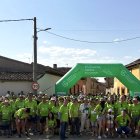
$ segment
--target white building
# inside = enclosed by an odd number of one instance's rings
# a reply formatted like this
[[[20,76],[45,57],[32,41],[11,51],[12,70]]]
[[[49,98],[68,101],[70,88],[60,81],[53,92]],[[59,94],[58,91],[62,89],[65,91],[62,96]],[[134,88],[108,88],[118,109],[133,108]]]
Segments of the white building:
[[[4,95],[10,92],[12,92],[15,94],[21,93],[22,92],[26,94],[27,93],[31,91],[32,91],[33,73],[32,75],[33,67],[32,63],[30,64],[22,62],[8,58],[1,56],[0,57],[0,95]],[[53,94],[54,92],[54,86],[57,80],[61,78],[64,74],[55,69],[54,69],[50,67],[38,64],[37,67],[38,83],[39,81],[40,87],[38,91],[42,91],[46,90],[47,91],[45,93]],[[49,89],[47,90],[45,89]]]
[[[50,95],[53,95],[55,92],[55,83],[64,75],[60,75],[56,73],[57,74],[51,74],[47,73],[43,75],[38,81],[38,82],[40,86],[39,90],[37,91],[40,92]]]

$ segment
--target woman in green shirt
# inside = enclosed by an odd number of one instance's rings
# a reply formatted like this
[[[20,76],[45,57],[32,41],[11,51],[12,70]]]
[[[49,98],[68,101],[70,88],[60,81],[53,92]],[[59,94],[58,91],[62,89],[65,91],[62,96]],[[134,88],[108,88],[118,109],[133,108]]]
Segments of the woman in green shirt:
[[[27,120],[29,116],[30,110],[30,108],[22,108],[16,111],[14,117],[16,118],[15,122],[16,120],[16,125],[18,136],[21,137],[21,131],[22,129],[22,133],[25,134],[25,128]]]

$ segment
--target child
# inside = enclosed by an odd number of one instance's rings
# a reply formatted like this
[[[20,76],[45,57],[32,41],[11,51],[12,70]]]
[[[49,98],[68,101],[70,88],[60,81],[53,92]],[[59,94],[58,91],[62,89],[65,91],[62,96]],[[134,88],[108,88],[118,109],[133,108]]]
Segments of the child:
[[[51,111],[48,115],[47,126],[47,130],[48,134],[53,135],[54,135],[54,130],[56,126],[56,121],[54,117],[54,115]]]
[[[113,131],[114,127],[114,118],[113,111],[114,110],[110,109],[109,108],[108,113],[106,116],[107,122],[107,130],[108,136],[114,136],[114,129]]]

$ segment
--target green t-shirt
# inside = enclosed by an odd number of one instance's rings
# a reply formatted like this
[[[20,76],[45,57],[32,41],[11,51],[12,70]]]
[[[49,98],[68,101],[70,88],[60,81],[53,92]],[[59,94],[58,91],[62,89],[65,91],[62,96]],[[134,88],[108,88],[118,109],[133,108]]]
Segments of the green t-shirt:
[[[56,124],[56,120],[48,120],[48,127],[50,128],[54,128],[54,127]]]
[[[49,100],[49,105],[50,111],[54,105],[54,103],[50,101]]]
[[[17,110],[14,115],[15,119],[17,117],[19,117],[19,119],[24,119],[28,118],[29,114],[24,112],[24,109],[26,108],[22,108],[18,110]]]
[[[12,114],[13,113],[12,109],[10,105],[6,106],[8,105],[3,105],[1,108],[1,114],[2,120],[11,120]]]
[[[138,126],[140,127],[140,119],[138,122]]]
[[[123,109],[124,109],[128,110],[129,104],[128,106],[127,102],[122,102],[124,103],[119,102],[115,102],[117,103],[114,105],[115,111],[116,109],[118,116],[120,114]]]
[[[49,105],[46,101],[46,103],[41,102],[41,104],[40,102],[37,108],[38,110],[38,115],[41,116],[48,116],[49,110]]]
[[[17,99],[15,103],[16,110],[21,109],[19,108],[24,108],[25,106],[25,100],[21,100]]]
[[[64,122],[68,122],[68,113],[69,109],[68,111],[68,106],[66,106],[62,105],[59,110],[60,116],[60,121]]]
[[[70,102],[67,104],[67,105],[70,110],[70,106],[74,103]]]
[[[58,119],[58,114],[60,107],[58,106],[53,106],[51,110],[51,111],[54,115],[55,118]]]
[[[119,126],[127,126],[128,121],[130,121],[130,118],[127,114],[124,118],[122,115],[120,115],[116,117],[116,121],[117,121]]]
[[[15,113],[16,110],[15,101],[11,100],[10,101],[11,108],[13,113]]]
[[[96,113],[94,109],[96,108],[93,106],[92,105],[89,109],[89,114],[91,123],[92,122],[96,122],[97,118],[97,114],[98,116],[97,111]]]
[[[25,102],[25,107],[30,108],[30,115],[34,116],[35,115],[36,115],[37,108],[37,104],[36,100],[33,99],[32,101],[29,101],[27,98]]]
[[[80,116],[79,115],[79,104],[70,103],[72,104],[69,106],[69,111],[71,119],[72,118]]]
[[[130,109],[129,109],[131,116],[139,116],[140,114],[140,104],[135,105],[133,104],[132,104]]]
[[[112,109],[114,113],[114,105],[109,103],[106,103],[106,111],[109,111],[107,110]]]
[[[103,115],[105,113],[106,109],[106,107],[103,108],[105,109],[102,108],[100,104],[96,105],[96,106],[94,111],[99,115]]]

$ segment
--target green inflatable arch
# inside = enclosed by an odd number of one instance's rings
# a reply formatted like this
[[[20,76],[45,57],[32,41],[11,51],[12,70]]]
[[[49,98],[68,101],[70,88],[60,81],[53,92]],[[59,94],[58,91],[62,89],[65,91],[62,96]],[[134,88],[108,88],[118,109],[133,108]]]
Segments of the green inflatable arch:
[[[69,89],[77,83],[77,81],[84,77],[115,77],[125,85],[130,91],[132,96],[136,93],[140,93],[140,81],[132,74],[131,73],[128,69],[126,69],[124,65],[120,64],[88,64],[78,63],[56,83],[55,88],[56,94],[59,95],[66,95],[69,93]]]

